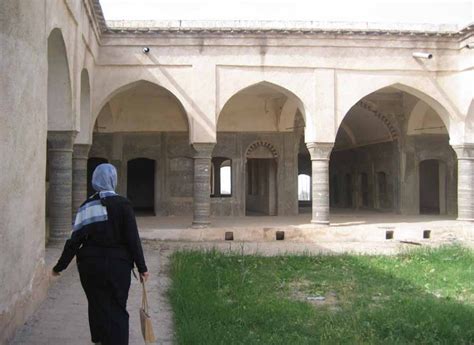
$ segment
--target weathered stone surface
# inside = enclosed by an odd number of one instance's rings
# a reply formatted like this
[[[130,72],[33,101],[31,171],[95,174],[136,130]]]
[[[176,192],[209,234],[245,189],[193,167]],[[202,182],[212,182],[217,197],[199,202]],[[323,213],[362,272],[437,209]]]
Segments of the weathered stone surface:
[[[195,151],[194,160],[194,175],[193,198],[193,227],[204,227],[209,225],[210,221],[210,208],[211,202],[210,198],[211,188],[210,184],[211,168],[211,160],[212,154],[215,144],[213,143],[202,143],[198,144],[194,144],[193,147]]]
[[[50,178],[49,195],[50,234],[50,238],[54,240],[61,240],[69,236],[71,231],[72,217],[72,189],[73,173],[72,166],[73,146],[74,138],[76,133],[72,131],[48,132],[48,140],[50,147],[48,151],[49,159],[49,174]]]
[[[73,221],[74,221],[77,210],[87,197],[87,163],[89,150],[91,145],[85,144],[75,144],[73,148],[72,165],[73,172],[72,193],[72,207]]]
[[[474,144],[470,143],[469,144],[459,145],[454,145],[453,148],[456,151],[458,163],[458,219],[461,220],[474,221]]]
[[[307,147],[310,153],[312,164],[312,218],[311,223],[325,225],[329,225],[329,159],[334,143],[320,143],[313,142],[307,143]]]

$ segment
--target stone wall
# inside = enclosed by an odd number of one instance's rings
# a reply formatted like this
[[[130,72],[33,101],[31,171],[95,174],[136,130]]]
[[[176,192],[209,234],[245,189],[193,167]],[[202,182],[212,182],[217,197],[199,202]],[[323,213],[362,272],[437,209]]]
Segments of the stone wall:
[[[127,162],[132,159],[139,158],[146,158],[155,160],[156,164],[155,195],[155,214],[160,215],[178,215],[192,213],[193,170],[193,153],[188,141],[188,133],[174,132],[148,132],[144,133],[94,133],[94,141],[88,157],[105,158],[110,162],[114,162],[119,168],[119,182],[118,191],[127,196]],[[271,144],[277,151],[277,176],[276,180],[277,210],[277,215],[290,215],[297,214],[297,151],[300,137],[291,132],[281,133],[235,133],[225,132],[218,134],[217,143],[213,152],[213,157],[224,157],[231,160],[232,182],[232,196],[216,197],[211,198],[211,211],[213,215],[231,216],[245,215],[246,152],[250,145],[260,141]]]
[[[337,207],[364,208],[386,210],[395,210],[396,189],[398,185],[399,176],[398,178],[396,142],[389,142],[364,146],[348,150],[334,151],[331,156],[330,163],[330,184],[331,206]],[[379,187],[380,179],[378,173],[384,173],[386,179],[385,194]],[[367,186],[363,188],[362,174],[366,174],[367,180]],[[350,183],[346,180],[350,177]],[[351,200],[347,200],[350,195]],[[352,187],[348,190],[349,185]]]
[[[330,171],[331,207],[337,207],[361,208],[396,211],[405,214],[419,214],[419,166],[422,161],[430,159],[439,160],[444,181],[442,188],[440,185],[440,202],[445,205],[441,208],[440,214],[456,215],[457,207],[457,179],[456,156],[454,150],[450,147],[447,135],[419,135],[417,136],[410,136],[402,143],[396,141],[369,145],[348,150],[334,151],[331,156]],[[378,173],[385,173],[386,185],[386,193],[381,193],[379,181],[381,177]],[[364,201],[361,173],[367,174],[366,203]],[[350,176],[351,192],[347,190],[346,176]],[[348,202],[348,195],[352,195],[352,200]]]

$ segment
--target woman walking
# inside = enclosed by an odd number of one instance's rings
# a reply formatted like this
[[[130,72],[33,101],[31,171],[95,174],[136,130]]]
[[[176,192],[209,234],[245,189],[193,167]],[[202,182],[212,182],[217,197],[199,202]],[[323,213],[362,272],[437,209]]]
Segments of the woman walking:
[[[77,213],[71,237],[66,242],[61,256],[53,270],[53,275],[57,275],[68,266],[72,259],[77,255],[77,264],[81,283],[87,297],[89,321],[92,342],[104,345],[128,345],[129,333],[129,316],[126,307],[131,280],[131,272],[134,263],[140,274],[140,279],[146,281],[148,277],[148,273],[139,236],[135,218],[131,204],[127,199],[115,193],[117,182],[117,175],[115,167],[110,164],[101,164],[95,169],[92,179],[92,186],[97,193],[92,196],[82,204]]]

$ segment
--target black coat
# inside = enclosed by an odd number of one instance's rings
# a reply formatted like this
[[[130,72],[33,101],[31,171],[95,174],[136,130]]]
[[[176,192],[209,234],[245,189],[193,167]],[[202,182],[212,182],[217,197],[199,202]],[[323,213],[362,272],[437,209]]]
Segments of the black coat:
[[[147,272],[144,256],[133,209],[128,199],[118,195],[114,195],[102,199],[102,204],[107,208],[107,220],[90,224],[72,233],[71,238],[67,240],[61,256],[53,270],[59,272],[65,269],[77,254],[78,262],[82,258],[91,257],[102,257],[121,258],[129,261],[133,266],[133,262],[140,273]],[[86,201],[81,206],[93,200],[100,200],[98,193]]]

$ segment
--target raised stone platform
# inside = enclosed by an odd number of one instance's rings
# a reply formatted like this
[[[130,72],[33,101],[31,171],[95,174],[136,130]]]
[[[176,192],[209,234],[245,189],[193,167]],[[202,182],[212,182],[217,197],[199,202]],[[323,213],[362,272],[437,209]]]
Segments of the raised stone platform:
[[[147,240],[174,241],[224,241],[249,242],[266,242],[277,241],[277,235],[280,240],[294,242],[314,243],[329,242],[371,242],[404,241],[420,243],[432,241],[474,241],[474,223],[457,221],[453,217],[424,215],[412,216],[364,211],[332,211],[330,219],[331,225],[327,227],[310,224],[310,214],[287,217],[254,216],[240,217],[216,217],[211,219],[212,224],[209,228],[199,229],[191,228],[192,217],[138,217],[141,238]]]

